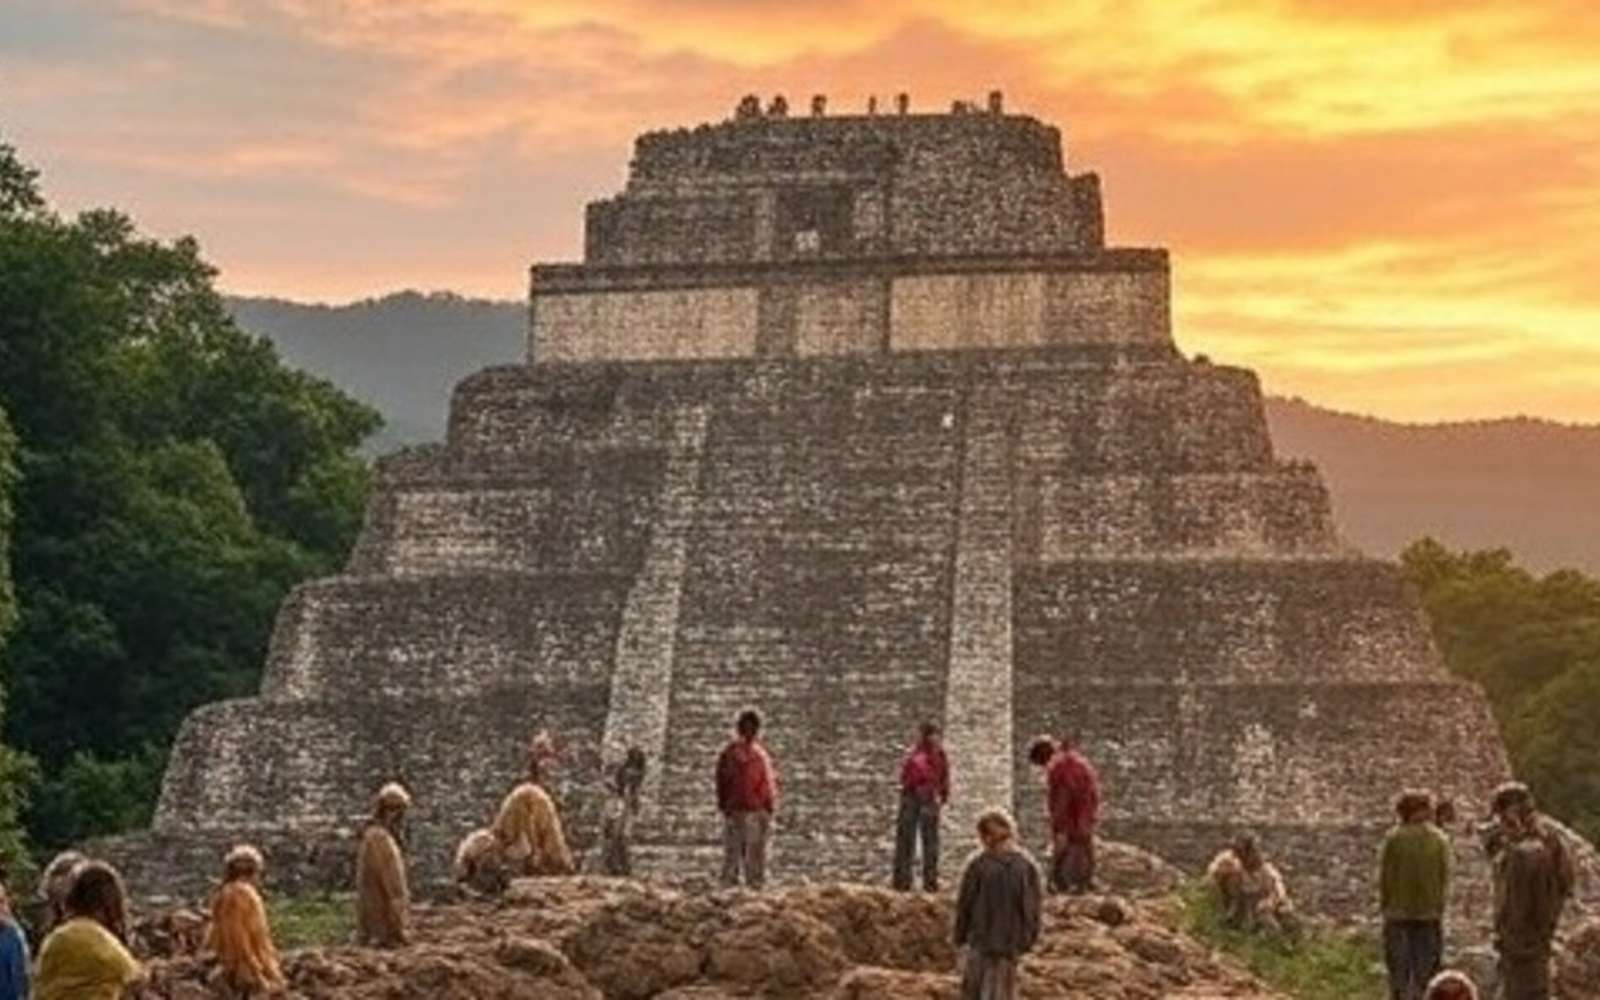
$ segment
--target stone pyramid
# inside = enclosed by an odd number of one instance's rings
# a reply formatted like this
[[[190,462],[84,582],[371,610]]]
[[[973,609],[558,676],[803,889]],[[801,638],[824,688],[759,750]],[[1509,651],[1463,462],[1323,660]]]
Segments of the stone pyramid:
[[[1317,470],[1274,457],[1254,374],[1181,355],[1172,338],[1166,251],[1105,246],[1098,178],[1066,171],[1059,130],[1002,108],[997,95],[986,110],[959,103],[950,114],[789,115],[747,99],[728,121],[640,136],[624,191],[588,206],[584,262],[533,267],[528,363],[475,374],[455,389],[447,441],[385,458],[364,534],[344,574],[300,587],[282,608],[259,697],[202,707],[181,729],[153,828],[129,855],[153,880],[213,869],[216,849],[242,835],[266,844],[282,880],[345,874],[340,849],[378,783],[402,777],[418,799],[411,839],[419,866],[441,872],[458,836],[484,821],[517,773],[521,746],[546,727],[570,750],[557,789],[579,842],[592,835],[602,766],[636,743],[652,760],[640,836],[647,869],[714,872],[719,829],[711,793],[711,763],[740,707],[760,707],[784,787],[773,863],[777,877],[886,878],[900,753],[922,719],[944,723],[957,792],[944,831],[958,860],[977,810],[1007,804],[1039,842],[1043,797],[1022,753],[1035,733],[1078,733],[1106,782],[1108,833],[1196,866],[1242,825],[1261,833],[1309,904],[1352,911],[1368,906],[1366,876],[1395,791],[1417,784],[1476,803],[1508,770],[1481,693],[1449,677],[1397,569],[1342,545]]]

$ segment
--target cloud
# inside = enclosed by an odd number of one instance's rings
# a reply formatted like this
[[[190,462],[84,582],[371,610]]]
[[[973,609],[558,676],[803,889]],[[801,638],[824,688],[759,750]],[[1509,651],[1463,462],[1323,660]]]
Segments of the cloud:
[[[616,190],[638,131],[725,117],[740,94],[786,92],[797,105],[822,90],[839,111],[906,89],[922,109],[1003,87],[1011,104],[1063,125],[1072,165],[1102,173],[1114,239],[1174,248],[1182,344],[1260,369],[1268,385],[1351,408],[1408,416],[1488,414],[1507,409],[1600,420],[1599,291],[1591,278],[1600,253],[1600,7],[1583,0],[1101,0],[1097,2],[869,0],[773,3],[736,0],[111,0],[14,0],[0,11],[0,126],[47,170],[47,183],[65,206],[116,202],[159,232],[197,231],[231,287],[313,298],[350,298],[406,284],[521,297],[527,262],[579,253],[582,202]]]

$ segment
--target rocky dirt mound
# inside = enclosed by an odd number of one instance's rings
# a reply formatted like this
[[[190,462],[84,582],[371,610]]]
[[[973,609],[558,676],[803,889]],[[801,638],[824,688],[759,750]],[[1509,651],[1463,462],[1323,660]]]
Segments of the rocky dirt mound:
[[[694,893],[625,881],[581,878],[520,882],[499,902],[418,907],[414,944],[389,953],[349,947],[302,950],[284,956],[292,997],[403,1000],[499,1000],[521,996],[558,1000],[699,1000],[923,998],[954,998],[956,954],[949,943],[950,900],[851,885],[797,887],[756,894],[738,891]],[[1049,900],[1044,938],[1023,969],[1023,995],[1033,1000],[1276,997],[1240,969],[1176,930],[1173,909],[1160,903],[1108,897]],[[143,1000],[203,1000],[213,996],[211,963],[202,957],[156,959]]]

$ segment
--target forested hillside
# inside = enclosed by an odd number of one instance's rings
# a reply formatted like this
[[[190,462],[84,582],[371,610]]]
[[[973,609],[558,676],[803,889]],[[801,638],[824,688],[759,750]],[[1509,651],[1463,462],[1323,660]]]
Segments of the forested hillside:
[[[1600,729],[1594,722],[1600,715],[1600,580],[1569,570],[1539,576],[1518,566],[1507,550],[1453,551],[1428,538],[1406,548],[1402,561],[1407,575],[1419,588],[1441,650],[1454,673],[1481,684],[1496,714],[1516,774],[1531,785],[1543,805],[1593,839],[1600,838]]]
[[[162,243],[140,235],[130,219],[110,209],[64,218],[47,207],[36,176],[7,145],[0,144],[0,402],[11,432],[0,431],[0,544],[9,537],[9,591],[0,572],[0,630],[12,623],[0,656],[5,742],[17,752],[0,754],[0,863],[17,861],[16,818],[20,811],[36,848],[147,822],[168,747],[183,716],[195,706],[255,690],[276,609],[293,584],[340,567],[361,523],[370,471],[357,449],[382,423],[378,413],[324,380],[285,366],[271,342],[236,327],[193,240]]]
[[[1540,571],[1569,566],[1600,572],[1600,429],[1521,419],[1415,426],[1333,412],[1302,401],[1268,398],[1267,413],[1278,449],[1283,455],[1309,458],[1321,467],[1333,491],[1338,519],[1347,537],[1367,552],[1394,558],[1407,543],[1426,535],[1465,548],[1509,547],[1527,566]],[[527,309],[521,304],[470,300],[445,293],[406,292],[338,307],[305,305],[278,300],[230,299],[230,306],[243,327],[270,336],[290,362],[317,373],[383,411],[389,431],[374,441],[376,450],[442,436],[450,391],[457,380],[484,366],[522,358]]]
[[[450,392],[459,380],[486,366],[514,362],[522,357],[527,309],[514,304],[468,299],[448,293],[423,294],[409,291],[341,306],[308,305],[273,299],[230,298],[228,304],[237,322],[244,328],[270,337],[288,363],[328,379],[345,391],[377,408],[384,415],[385,428],[369,445],[375,451],[442,437]]]
[[[1391,556],[1419,537],[1430,536],[1456,547],[1474,549],[1509,548],[1520,562],[1536,572],[1571,567],[1600,575],[1600,427],[1567,425],[1525,418],[1428,425],[1410,425],[1328,411],[1300,400],[1270,399],[1266,410],[1279,454],[1310,459],[1320,467],[1334,497],[1336,517],[1344,534],[1367,552]]]

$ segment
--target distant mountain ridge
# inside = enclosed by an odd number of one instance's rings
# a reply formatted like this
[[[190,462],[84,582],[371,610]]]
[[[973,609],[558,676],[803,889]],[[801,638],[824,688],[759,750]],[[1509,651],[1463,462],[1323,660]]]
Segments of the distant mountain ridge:
[[[1336,412],[1301,400],[1268,397],[1265,408],[1278,453],[1308,459],[1320,466],[1333,494],[1337,519],[1346,537],[1366,552],[1387,557],[1425,534],[1457,548],[1509,547],[1529,568],[1544,571],[1568,566],[1600,574],[1600,426],[1568,425],[1528,418],[1416,425]],[[527,310],[521,303],[466,298],[452,293],[407,291],[339,306],[311,305],[278,299],[234,297],[228,303],[240,325],[270,338],[290,363],[326,378],[381,410],[388,425],[370,447],[379,453],[407,443],[443,438],[450,393],[460,379],[488,365],[512,363],[523,357]]]

